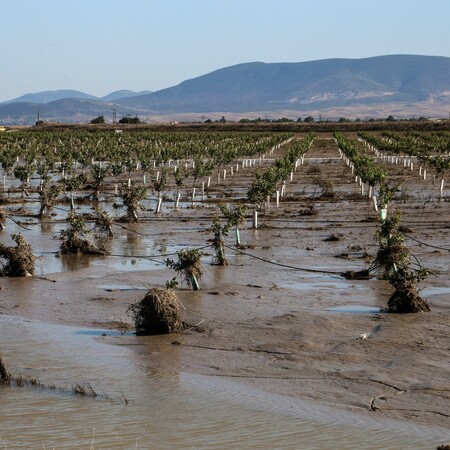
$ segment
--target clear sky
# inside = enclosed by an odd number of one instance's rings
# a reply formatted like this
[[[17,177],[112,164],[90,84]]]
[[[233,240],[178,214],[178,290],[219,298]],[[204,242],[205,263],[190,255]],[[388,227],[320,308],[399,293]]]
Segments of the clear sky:
[[[100,97],[118,89],[143,90],[159,90],[227,66],[252,61],[275,62],[297,62],[331,58],[359,58],[391,54],[418,54],[450,57],[450,0],[172,0],[0,0],[0,101],[10,100],[26,93],[60,89],[75,89]]]

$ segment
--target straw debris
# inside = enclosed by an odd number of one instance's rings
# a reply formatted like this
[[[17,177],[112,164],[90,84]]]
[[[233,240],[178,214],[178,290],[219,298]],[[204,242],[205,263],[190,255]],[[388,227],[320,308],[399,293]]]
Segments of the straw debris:
[[[16,277],[33,276],[34,274],[35,258],[32,252],[32,248],[22,235],[18,234],[10,235],[17,245],[14,247],[7,246],[1,243],[0,244],[0,261],[3,260],[7,261],[0,267],[0,276],[11,277]]]
[[[184,323],[182,317],[183,306],[179,301],[174,290],[153,288],[149,290],[143,299],[130,305],[127,311],[134,321],[137,335],[147,335],[164,334],[182,331],[184,327]]]

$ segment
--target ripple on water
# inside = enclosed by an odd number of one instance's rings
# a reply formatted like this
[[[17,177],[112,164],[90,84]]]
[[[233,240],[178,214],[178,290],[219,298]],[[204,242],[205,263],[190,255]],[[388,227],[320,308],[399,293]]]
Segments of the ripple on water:
[[[418,449],[429,448],[450,439],[448,432],[395,421],[385,421],[338,411],[316,404],[289,397],[270,394],[223,378],[190,374],[177,371],[176,352],[182,351],[181,347],[171,346],[173,354],[173,373],[162,373],[157,366],[150,376],[145,368],[152,365],[152,351],[140,356],[139,345],[152,346],[155,340],[125,336],[126,344],[139,344],[129,347],[106,344],[88,329],[44,324],[0,315],[0,338],[3,354],[12,370],[39,375],[41,381],[68,387],[74,383],[87,382],[104,395],[99,399],[70,394],[66,391],[32,388],[0,387],[0,446],[7,448],[89,448],[93,442],[96,448],[121,449],[129,448],[176,449],[234,449],[238,448],[255,449],[267,448],[302,449],[356,448],[373,449],[399,448]]]

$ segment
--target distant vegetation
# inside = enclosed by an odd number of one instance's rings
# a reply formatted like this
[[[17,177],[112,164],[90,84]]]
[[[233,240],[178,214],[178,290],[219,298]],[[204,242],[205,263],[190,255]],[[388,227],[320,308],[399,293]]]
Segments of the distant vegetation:
[[[135,117],[131,117],[127,116],[120,119],[118,122],[122,124],[138,124],[142,123],[140,119],[136,116]]]
[[[103,124],[105,123],[105,119],[103,115],[101,115],[95,118],[90,121],[91,124]]]

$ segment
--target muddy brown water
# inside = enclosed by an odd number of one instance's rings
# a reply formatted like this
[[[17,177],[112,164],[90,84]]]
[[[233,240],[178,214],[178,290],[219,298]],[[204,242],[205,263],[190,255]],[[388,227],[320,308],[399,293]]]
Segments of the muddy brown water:
[[[386,420],[362,420],[356,415],[327,408],[314,403],[272,394],[231,381],[174,370],[166,373],[150,373],[145,369],[146,365],[133,350],[132,346],[108,345],[99,340],[100,330],[92,330],[75,327],[46,324],[3,315],[0,319],[0,335],[5,359],[14,361],[12,373],[36,376],[42,384],[54,385],[54,389],[42,387],[0,387],[0,445],[6,449],[25,448],[91,448],[130,449],[216,448],[229,449],[241,448],[258,449],[264,448],[303,449],[353,448],[378,449],[395,448],[424,449],[444,438],[446,431]],[[71,393],[71,386],[88,383],[99,395],[96,399]],[[117,335],[105,329],[103,334]],[[135,344],[139,345],[140,338],[135,337]]]

